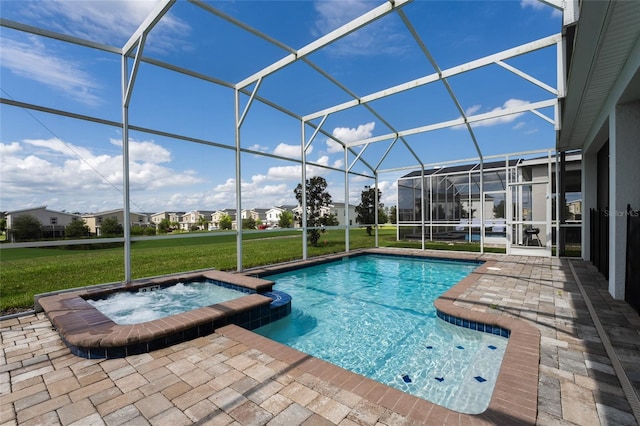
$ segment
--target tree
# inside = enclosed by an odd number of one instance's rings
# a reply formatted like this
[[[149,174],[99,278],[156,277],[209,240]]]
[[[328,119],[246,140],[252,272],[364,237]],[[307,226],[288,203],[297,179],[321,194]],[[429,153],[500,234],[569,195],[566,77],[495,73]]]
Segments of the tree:
[[[197,225],[199,229],[204,230],[208,229],[208,225],[209,221],[203,216],[199,216],[198,220],[197,221]]]
[[[242,229],[256,229],[256,221],[254,218],[250,217],[249,218],[243,219],[242,220]]]
[[[331,213],[329,213],[329,214],[321,216],[320,220],[320,224],[323,226],[337,226],[339,225],[339,221],[336,215]],[[321,231],[324,232],[324,230]]]
[[[220,218],[219,224],[219,228],[222,230],[231,230],[232,228],[232,220],[231,218],[227,213]]]
[[[379,224],[383,224],[388,223],[389,219],[388,212],[387,214],[388,208],[384,207],[380,207],[382,208],[379,208],[378,217],[378,222]]]
[[[371,224],[375,224],[375,216],[376,206],[375,202],[376,192],[377,191],[379,201],[381,198],[381,192],[379,189],[368,187],[364,187],[366,188],[361,194],[361,202],[355,209],[357,214],[356,221],[361,224],[366,225],[367,235],[372,236],[372,229]],[[382,210],[384,206],[380,201],[377,206],[379,222],[383,222],[380,219],[380,210]]]
[[[79,238],[89,236],[90,230],[86,223],[82,218],[78,220],[73,220],[70,224],[65,227],[65,236],[68,238]]]
[[[1,218],[3,219],[0,219],[0,233],[4,233],[6,231],[7,227],[7,221],[5,218]]]
[[[314,228],[322,225],[321,217],[323,208],[328,207],[331,203],[331,195],[326,191],[327,183],[323,177],[316,176],[306,180],[305,184],[306,202],[306,206],[302,206],[302,197],[303,193],[302,184],[298,184],[294,191],[297,201],[303,208],[306,207],[307,217],[307,226]],[[312,246],[317,246],[320,236],[320,229],[310,229],[308,232],[308,238]],[[302,214],[298,220],[302,226]]]
[[[293,213],[285,210],[281,213],[278,225],[281,228],[288,228],[292,225],[293,221]]]
[[[16,217],[12,222],[11,229],[11,234],[16,241],[38,240],[42,235],[42,224],[36,217],[27,214]]]
[[[105,218],[102,222],[100,228],[102,236],[107,237],[112,237],[121,236],[125,233],[123,227],[116,218]]]
[[[132,225],[130,229],[130,234],[133,236],[141,236],[144,234],[144,230],[143,227],[137,224],[136,225]]]
[[[389,213],[389,222],[393,224],[396,224],[397,222],[397,207],[395,206],[391,206]]]
[[[494,204],[493,209],[494,218],[505,218],[505,201],[501,200],[498,204]]]
[[[469,217],[469,212],[464,207],[460,201],[458,199],[457,203],[454,204],[453,209],[453,217],[447,219],[468,219]],[[472,217],[475,210],[476,209],[472,209]]]
[[[157,228],[158,233],[165,234],[171,231],[172,229],[172,225],[171,221],[167,218],[164,218],[158,223]]]

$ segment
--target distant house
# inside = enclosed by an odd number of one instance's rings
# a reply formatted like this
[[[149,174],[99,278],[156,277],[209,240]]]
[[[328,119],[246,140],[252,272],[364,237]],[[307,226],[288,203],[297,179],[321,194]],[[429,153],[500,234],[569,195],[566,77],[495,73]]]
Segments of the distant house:
[[[339,226],[344,226],[346,223],[346,214],[345,203],[333,203],[326,207],[321,207],[321,216],[328,216],[330,213],[336,217]],[[355,205],[349,205],[349,226],[350,226],[356,223],[356,218]],[[293,209],[294,217],[298,217],[302,214],[302,210],[301,206],[297,206]],[[299,222],[295,219],[295,227],[300,227]]]
[[[279,205],[281,206],[276,206],[269,209],[265,212],[265,223],[268,227],[272,227],[278,225],[282,214],[285,211],[293,212],[296,207],[295,205]]]
[[[124,210],[122,209],[113,210],[107,211],[82,215],[82,216],[90,230],[90,232],[100,237],[101,233],[100,229],[103,221],[108,218],[115,219],[121,224],[124,224]],[[145,227],[149,225],[149,215],[146,213],[140,213],[130,212],[130,226],[140,226]]]
[[[300,223],[298,219],[302,214],[302,207],[299,205],[292,209],[292,211],[294,215],[294,227],[300,227]],[[323,216],[327,216],[330,212],[330,207],[326,207],[324,206],[320,208],[320,215]]]
[[[329,213],[334,215],[337,219],[340,226],[344,226],[346,223],[346,212],[345,203],[334,203],[329,206]],[[349,213],[349,221],[348,225],[350,226],[356,223],[356,219],[357,215],[355,209],[356,205],[348,205]]]
[[[64,236],[64,230],[67,225],[76,220],[82,219],[80,215],[46,209],[46,206],[11,211],[6,213],[7,229],[9,236],[11,233],[12,224],[19,216],[29,215],[35,217],[42,225],[43,238],[52,238]]]
[[[211,215],[211,221],[209,227],[210,230],[215,229],[219,229],[220,224],[220,220],[225,216],[230,216],[232,223],[232,229],[235,229],[236,219],[236,209],[223,209],[215,211]]]
[[[582,218],[582,201],[583,200],[579,199],[577,200],[569,201],[566,203],[569,217],[566,219],[573,220],[581,220]]]
[[[179,223],[181,218],[186,212],[160,212],[150,215],[150,221],[157,226],[162,220],[167,219],[172,223]]]
[[[206,210],[194,210],[184,214],[180,216],[179,225],[181,230],[188,231],[197,226],[200,229],[205,229],[199,224],[200,218],[204,218],[209,222],[211,215],[215,212]]]
[[[266,220],[266,212],[270,209],[259,208],[256,208],[252,209],[246,209],[242,210],[241,215],[241,219],[245,219],[252,218],[256,221],[260,221],[264,223]]]

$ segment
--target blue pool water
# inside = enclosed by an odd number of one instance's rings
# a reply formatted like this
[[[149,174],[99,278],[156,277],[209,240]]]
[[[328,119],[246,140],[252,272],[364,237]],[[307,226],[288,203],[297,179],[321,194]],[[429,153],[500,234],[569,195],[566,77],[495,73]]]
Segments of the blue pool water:
[[[454,410],[471,414],[481,413],[488,406],[507,342],[506,338],[453,325],[438,318],[432,301],[479,266],[473,263],[417,259],[392,256],[365,255],[268,276],[277,283],[274,288],[292,295],[292,315],[254,331],[264,336],[367,377]]]

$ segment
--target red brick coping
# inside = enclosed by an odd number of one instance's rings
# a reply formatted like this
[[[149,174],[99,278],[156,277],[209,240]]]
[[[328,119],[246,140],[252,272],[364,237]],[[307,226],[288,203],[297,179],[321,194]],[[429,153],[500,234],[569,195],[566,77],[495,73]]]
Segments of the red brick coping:
[[[257,278],[214,270],[201,272],[190,273],[155,279],[142,280],[130,285],[116,284],[108,287],[92,288],[40,297],[37,301],[64,341],[74,354],[90,358],[118,357],[145,352],[213,332],[215,328],[228,324],[225,318],[270,305],[273,299],[259,294],[251,294],[218,304],[139,324],[118,325],[85,300],[103,297],[118,291],[136,291],[141,288],[158,285],[165,286],[180,282],[207,279],[232,284],[258,292],[271,291],[274,282]]]

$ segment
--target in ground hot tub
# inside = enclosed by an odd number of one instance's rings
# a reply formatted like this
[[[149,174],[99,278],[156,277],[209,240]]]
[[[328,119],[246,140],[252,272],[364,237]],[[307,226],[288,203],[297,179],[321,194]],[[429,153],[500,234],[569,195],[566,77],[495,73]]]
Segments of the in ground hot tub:
[[[115,358],[148,352],[212,333],[216,329],[225,325],[234,324],[252,330],[284,317],[291,313],[291,299],[287,294],[272,290],[272,281],[212,270],[203,272],[142,281],[131,285],[116,285],[105,288],[87,288],[76,291],[41,297],[36,302],[44,311],[60,334],[65,343],[75,355],[87,358]],[[184,312],[136,323],[118,323],[92,305],[97,301],[122,294],[133,297],[140,293],[160,291],[180,284],[184,284],[198,282],[235,291],[239,296]]]

